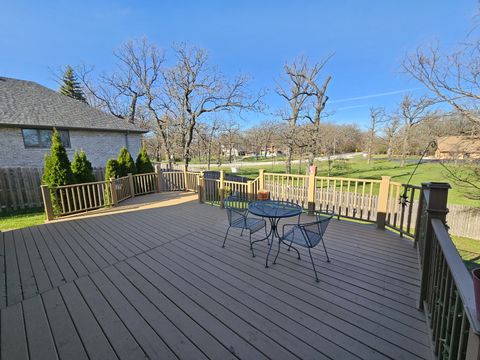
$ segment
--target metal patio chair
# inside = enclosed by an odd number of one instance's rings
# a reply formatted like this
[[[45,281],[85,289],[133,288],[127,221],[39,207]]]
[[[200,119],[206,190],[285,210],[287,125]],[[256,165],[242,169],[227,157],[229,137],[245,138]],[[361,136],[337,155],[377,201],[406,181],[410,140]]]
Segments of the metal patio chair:
[[[332,212],[315,212],[316,220],[312,222],[293,224],[284,224],[282,231],[282,241],[290,246],[289,247],[288,251],[293,244],[304,247],[308,249],[310,258],[317,282],[319,281],[311,252],[311,249],[315,247],[320,243],[322,243],[327,259],[327,262],[330,262],[327,250],[324,243],[324,237],[328,224],[335,214]],[[275,264],[280,251],[280,245],[273,263]]]
[[[225,244],[230,228],[235,228],[242,229],[241,236],[243,236],[243,230],[249,230],[249,239],[250,247],[253,256],[255,256],[253,251],[252,242],[252,234],[264,228],[266,232],[266,222],[264,219],[248,217],[248,201],[243,197],[238,195],[234,195],[226,198],[224,202],[224,206],[226,210],[229,224],[223,243],[222,247],[225,247]]]

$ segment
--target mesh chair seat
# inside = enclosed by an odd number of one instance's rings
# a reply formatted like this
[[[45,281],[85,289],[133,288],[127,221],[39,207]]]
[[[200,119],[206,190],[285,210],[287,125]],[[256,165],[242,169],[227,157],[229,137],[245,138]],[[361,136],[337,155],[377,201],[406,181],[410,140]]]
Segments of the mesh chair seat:
[[[303,230],[305,234],[302,233],[302,229],[299,227],[294,227],[288,231],[284,234],[283,238],[286,242],[298,245],[304,247],[314,247],[320,242],[321,238],[320,234],[312,231],[307,230]]]
[[[237,228],[246,229],[250,230],[251,233],[254,233],[266,226],[264,219],[248,218],[244,219],[240,218],[235,220],[231,222],[231,227]]]
[[[228,219],[228,226],[222,246],[225,247],[225,244],[230,228],[235,228],[242,229],[242,236],[244,230],[248,230],[249,234],[250,247],[253,256],[255,256],[253,251],[252,242],[252,234],[258,231],[263,228],[266,233],[266,220],[257,218],[252,218],[248,217],[248,201],[244,198],[237,196],[231,196],[226,199],[224,204]]]

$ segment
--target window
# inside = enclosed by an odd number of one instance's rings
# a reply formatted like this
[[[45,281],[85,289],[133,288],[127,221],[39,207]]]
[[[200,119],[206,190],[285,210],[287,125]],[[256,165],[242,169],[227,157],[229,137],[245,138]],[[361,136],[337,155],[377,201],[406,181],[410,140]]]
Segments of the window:
[[[28,148],[48,148],[51,146],[52,136],[53,130],[45,129],[22,129],[22,133],[25,147]],[[58,130],[62,143],[66,148],[70,148],[70,141],[69,134],[68,130]]]

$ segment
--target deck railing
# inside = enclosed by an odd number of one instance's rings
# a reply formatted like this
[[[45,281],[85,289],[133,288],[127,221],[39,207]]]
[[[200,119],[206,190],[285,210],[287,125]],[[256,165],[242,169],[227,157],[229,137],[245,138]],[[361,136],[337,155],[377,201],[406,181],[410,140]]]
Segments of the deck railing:
[[[308,176],[304,175],[269,173],[264,173],[263,185],[263,190],[269,191],[271,199],[294,202],[306,208],[307,200],[308,180]]]
[[[433,348],[436,358],[441,359],[478,359],[480,355],[480,323],[476,316],[476,312],[472,278],[464,264],[449,234],[445,221],[448,210],[446,205],[449,185],[444,183],[424,183],[421,189],[418,212],[419,216],[416,223],[415,244],[418,248],[421,270],[421,287],[419,303],[419,308],[425,311],[430,329]]]
[[[381,181],[368,179],[355,179],[335,177],[315,177],[316,184],[315,189],[315,200],[316,208],[334,211],[339,216],[362,220],[376,222],[378,195]]]
[[[114,205],[131,197],[132,197],[130,182],[130,177],[128,176],[112,179],[111,180],[112,205]]]
[[[389,196],[387,208],[386,226],[399,232],[401,236],[405,235],[414,238],[417,218],[418,214],[418,203],[420,196],[421,187],[413,185],[392,182],[390,185]]]
[[[198,172],[194,172],[186,171],[184,172],[185,180],[185,188],[188,192],[189,191],[197,192],[199,183],[200,173]]]
[[[160,183],[160,187],[161,191],[180,191],[185,190],[185,177],[183,171],[161,171]]]
[[[114,206],[123,201],[132,197],[151,193],[159,191],[159,181],[160,177],[157,172],[152,173],[129,175],[123,177],[110,179],[106,181],[60,186],[50,189],[45,185],[41,186],[47,220],[52,220],[59,217],[84,212],[110,206]]]
[[[55,216],[68,215],[100,208],[106,205],[109,201],[106,195],[106,186],[108,186],[108,182],[104,181],[79,184],[54,187],[51,191],[47,186],[42,186],[42,190],[47,218],[51,219]]]
[[[157,190],[157,185],[156,172],[151,173],[137,174],[133,176],[135,195],[141,195],[156,192]]]

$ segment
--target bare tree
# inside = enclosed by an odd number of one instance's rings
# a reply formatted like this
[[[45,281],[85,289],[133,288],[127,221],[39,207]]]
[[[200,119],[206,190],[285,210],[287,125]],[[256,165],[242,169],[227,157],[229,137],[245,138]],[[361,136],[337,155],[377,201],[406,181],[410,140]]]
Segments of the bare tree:
[[[371,163],[374,147],[375,140],[379,125],[385,121],[385,112],[383,108],[375,108],[371,107],[370,110],[370,125],[368,130],[367,147],[367,163],[369,164]]]
[[[176,58],[176,64],[163,72],[163,82],[164,90],[161,98],[161,106],[168,115],[174,120],[179,132],[182,151],[182,157],[187,167],[191,157],[190,149],[198,122],[205,114],[237,110],[255,110],[259,104],[259,98],[252,99],[246,90],[250,79],[245,76],[239,76],[232,82],[228,82],[221,72],[217,68],[209,66],[207,54],[204,50],[184,45],[177,45],[173,47]]]
[[[255,153],[255,157],[258,159],[262,151],[263,137],[264,137],[262,129],[260,125],[251,128],[247,130],[244,134],[244,141],[249,149],[254,151],[253,152]]]
[[[329,98],[326,94],[328,85],[332,78],[329,74],[320,85],[320,81],[319,76],[322,70],[328,61],[333,55],[330,55],[324,60],[312,66],[308,80],[310,87],[309,94],[313,99],[313,116],[307,115],[305,116],[309,119],[313,126],[312,143],[310,146],[311,151],[309,159],[309,166],[314,165],[314,159],[318,156],[320,148],[320,126],[322,114],[326,106],[326,104]]]
[[[285,64],[284,71],[286,77],[283,81],[283,85],[277,85],[276,93],[287,101],[289,109],[282,114],[283,119],[287,121],[288,125],[288,133],[284,134],[288,153],[286,163],[286,172],[291,174],[291,165],[294,148],[295,147],[294,140],[298,121],[300,120],[305,109],[306,100],[309,98],[312,75],[310,66],[306,58],[299,58],[291,64]]]
[[[389,160],[391,160],[395,146],[395,142],[400,128],[400,119],[398,115],[391,115],[388,119],[383,128],[384,138],[386,142],[387,146],[387,156]]]
[[[131,123],[135,123],[137,110],[141,99],[145,96],[145,90],[143,84],[143,80],[148,76],[152,76],[148,73],[152,58],[152,54],[155,54],[156,60],[159,64],[163,61],[163,56],[155,46],[149,43],[147,39],[145,38],[138,40],[132,40],[123,44],[114,54],[118,61],[116,70],[112,73],[108,75],[102,74],[96,82],[91,79],[93,68],[84,66],[80,67],[79,72],[82,83],[87,90],[87,94],[93,104],[105,110],[114,116],[126,120]]]
[[[403,121],[402,146],[401,149],[401,159],[400,166],[404,168],[406,161],[406,157],[409,151],[409,143],[413,128],[423,121],[431,116],[432,114],[429,110],[430,106],[434,104],[434,101],[426,96],[415,99],[409,94],[404,96],[404,97],[400,105],[400,116]]]
[[[406,57],[402,65],[405,72],[409,74],[424,85],[441,101],[448,103],[455,109],[476,124],[480,126],[480,101],[480,40],[465,44],[458,50],[450,54],[442,54],[438,47],[430,47],[425,50],[418,48],[416,52]]]
[[[237,121],[232,117],[228,121],[224,122],[222,128],[221,127],[223,141],[222,142],[224,146],[225,152],[228,157],[228,162],[231,164],[236,156],[233,151],[236,147],[239,142],[240,132],[240,127]]]
[[[277,134],[278,136],[279,128],[278,123],[272,120],[264,120],[259,124],[260,138],[260,145],[263,149],[264,157],[267,157],[268,149],[272,149],[275,145],[275,139]]]
[[[212,152],[214,147],[214,143],[219,134],[221,127],[221,122],[218,118],[214,118],[210,123],[206,124],[200,129],[197,132],[205,147],[206,147],[207,157],[207,169],[210,170],[211,166]]]

